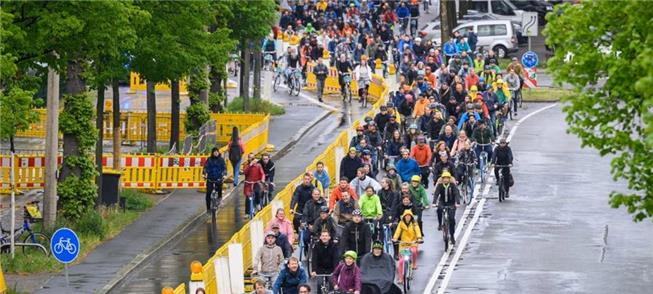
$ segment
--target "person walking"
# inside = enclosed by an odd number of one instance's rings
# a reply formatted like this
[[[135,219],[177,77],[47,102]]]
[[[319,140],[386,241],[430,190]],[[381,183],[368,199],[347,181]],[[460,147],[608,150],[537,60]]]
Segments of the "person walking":
[[[228,155],[229,160],[231,164],[233,172],[233,182],[235,188],[238,184],[238,180],[240,168],[240,163],[245,150],[241,139],[239,136],[239,132],[237,127],[233,127],[232,132],[231,138],[229,142]]]

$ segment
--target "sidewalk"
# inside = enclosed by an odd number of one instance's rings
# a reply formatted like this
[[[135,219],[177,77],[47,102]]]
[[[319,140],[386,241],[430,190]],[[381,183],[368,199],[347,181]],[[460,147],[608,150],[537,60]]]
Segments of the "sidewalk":
[[[69,268],[69,273],[71,289],[67,290],[63,272],[56,274],[49,279],[38,293],[65,293],[71,291],[78,293],[85,293],[106,292],[154,252],[193,224],[204,219],[204,195],[194,190],[175,190],[155,207],[145,213],[116,237],[100,245],[79,263]],[[286,109],[286,114],[275,117],[270,121],[270,136],[269,141],[278,150],[298,139],[297,133],[302,127],[317,123],[316,117],[321,117],[329,112],[324,111],[319,115],[321,109],[316,106],[308,105],[299,107]],[[8,278],[8,286],[21,281]],[[283,103],[286,98],[280,97],[274,102]],[[39,288],[25,289],[32,293]],[[224,195],[229,195],[230,190]]]

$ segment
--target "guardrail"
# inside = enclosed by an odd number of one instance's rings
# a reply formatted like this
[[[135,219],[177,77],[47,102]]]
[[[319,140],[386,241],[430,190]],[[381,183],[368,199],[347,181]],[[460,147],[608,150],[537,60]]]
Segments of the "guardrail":
[[[206,185],[201,174],[204,163],[209,156],[205,154],[188,155],[134,154],[123,154],[121,158],[121,176],[120,183],[122,188],[150,189],[154,190],[186,188],[202,188]],[[246,153],[258,153],[265,150],[268,144],[269,128],[269,115],[252,114],[244,114],[245,122],[237,122],[239,114],[227,114],[222,121],[216,131],[224,139],[223,144],[228,141],[232,125],[241,128],[241,138]],[[13,158],[15,188],[20,190],[39,189],[44,187],[45,173],[45,154],[16,154]],[[10,192],[11,155],[0,154],[0,193],[6,193]],[[110,170],[113,166],[113,155],[105,154],[102,159],[103,168]],[[227,162],[227,170],[229,175],[234,174],[227,155],[228,148],[226,145],[219,150]],[[61,165],[62,157],[58,156],[57,163]],[[257,122],[252,120],[258,118]]]
[[[303,172],[277,193],[272,203],[264,208],[251,220],[247,223],[215,252],[213,256],[203,265],[203,279],[205,292],[211,294],[243,293],[247,290],[244,286],[244,276],[246,271],[251,268],[256,251],[262,246],[263,238],[263,227],[273,218],[273,212],[282,207],[288,216],[292,217],[289,213],[290,200],[295,187],[301,183]],[[350,140],[355,134],[355,128],[361,124],[360,120],[356,120],[348,130],[342,131],[330,145],[306,167],[305,172],[313,169],[317,162],[323,162],[331,177],[331,183],[335,183],[339,176],[340,161],[345,156]],[[389,90],[382,79],[380,85],[379,98],[365,115],[373,117],[385,101]],[[183,283],[177,287],[183,287]]]
[[[211,113],[209,117],[216,122],[216,139],[218,143],[224,143],[228,142],[233,127],[237,127],[242,135],[246,128],[262,120],[267,115],[256,113],[251,114],[241,113]],[[120,136],[123,144],[132,145],[138,142],[147,140],[147,112],[121,112],[120,117]],[[45,109],[35,109],[39,114],[39,122],[30,125],[27,130],[16,133],[16,137],[45,138],[46,128],[45,124],[46,120],[46,113]],[[171,113],[156,113],[156,135],[157,141],[162,141],[167,142],[170,140],[171,120]],[[113,117],[112,112],[104,112],[103,134],[104,138],[113,138]],[[185,137],[185,113],[180,113],[179,127],[180,139]]]

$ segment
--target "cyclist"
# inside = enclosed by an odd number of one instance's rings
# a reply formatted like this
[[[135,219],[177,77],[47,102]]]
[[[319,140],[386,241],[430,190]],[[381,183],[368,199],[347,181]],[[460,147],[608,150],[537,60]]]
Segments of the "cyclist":
[[[415,216],[412,211],[408,209],[403,212],[393,237],[393,242],[399,242],[399,251],[405,249],[409,249],[411,253],[412,270],[417,270],[417,265],[416,261],[417,255],[417,244],[410,244],[413,242],[418,242],[422,240],[422,234],[418,224],[415,222]],[[403,263],[399,259],[397,271],[399,284],[403,284]],[[401,254],[399,254],[399,258],[401,258]]]
[[[430,172],[429,166],[431,162],[432,153],[430,147],[426,143],[426,139],[423,135],[417,136],[417,144],[411,148],[410,157],[415,159],[419,167],[420,171],[422,185],[428,188],[428,179]]]
[[[309,201],[312,197],[313,190],[317,188],[311,183],[312,177],[310,173],[305,173],[302,180],[302,183],[296,187],[293,193],[290,205],[290,213],[294,214],[295,211],[299,212],[303,212],[304,207],[307,201]],[[293,217],[293,228],[297,231],[299,227],[301,218],[297,217]]]
[[[357,81],[358,91],[358,95],[359,95],[362,107],[367,107],[367,93],[372,74],[374,73],[368,64],[368,59],[367,55],[361,55],[361,63],[354,68],[353,77]]]
[[[400,177],[402,182],[409,182],[412,176],[417,175],[421,173],[418,163],[414,159],[409,156],[409,150],[404,147],[401,151],[401,158],[395,164],[396,170]]]
[[[360,167],[357,171],[357,177],[352,180],[350,184],[352,188],[356,193],[356,195],[362,195],[367,187],[372,187],[373,191],[378,191],[381,187],[379,183],[374,179],[366,175],[365,169]]]
[[[316,169],[313,173],[313,177],[320,183],[323,189],[322,193],[325,197],[330,194],[329,193],[328,189],[330,185],[330,178],[328,172],[326,171],[324,163],[320,161],[316,165]]]
[[[333,210],[336,202],[342,199],[342,193],[348,193],[350,197],[353,197],[355,201],[357,199],[357,195],[350,185],[348,179],[345,177],[341,177],[337,187],[336,187],[331,191],[328,203],[329,210]]]
[[[314,189],[312,193],[312,199],[306,202],[304,209],[302,213],[302,218],[301,222],[306,225],[309,232],[313,232],[313,225],[320,215],[320,211],[321,207],[326,205],[326,200],[322,197],[320,192],[318,189]],[[303,241],[305,245],[309,245],[311,234],[304,234],[304,240],[298,240]],[[306,251],[309,246],[305,246]]]
[[[338,249],[336,245],[332,240],[329,231],[320,231],[319,240],[316,244],[312,252],[311,267],[311,277],[315,278],[318,275],[330,275],[334,270],[338,262]],[[321,280],[318,280],[318,288],[321,288]]]
[[[274,232],[276,236],[276,239],[275,244],[281,248],[283,253],[284,258],[287,258],[291,256],[293,250],[291,244],[288,240],[288,236],[280,232],[280,227],[278,223],[273,223],[271,226],[272,232]]]
[[[338,239],[339,239],[337,234],[335,221],[331,218],[329,214],[329,210],[327,206],[321,206],[319,216],[314,222],[312,228],[312,235],[318,237],[320,236],[321,232],[326,231],[329,233],[330,238],[332,238],[334,243],[338,243]]]
[[[436,162],[433,167],[434,181],[438,180],[445,170],[454,173],[454,176],[456,170],[455,165],[453,161],[449,160],[449,156],[445,153],[444,153],[440,155],[440,161]]]
[[[288,47],[285,55],[286,67],[284,71],[285,77],[285,82],[288,86],[289,85],[290,79],[291,74],[295,71],[300,69],[299,55],[297,53],[296,49],[292,47]]]
[[[271,159],[269,154],[268,153],[264,153],[261,157],[261,166],[263,169],[265,176],[266,184],[268,191],[269,195],[271,195],[273,191],[273,187],[275,172],[275,165],[273,161]]]
[[[316,84],[318,100],[323,103],[323,93],[324,89],[325,81],[328,75],[328,69],[324,63],[322,62],[317,62],[317,63],[313,69],[313,74],[315,75],[316,79]]]
[[[273,230],[275,225],[277,225],[281,233],[287,236],[288,240],[290,244],[294,244],[295,238],[293,229],[291,224],[289,220],[285,217],[285,213],[283,208],[278,208],[275,214],[275,217],[270,220],[266,226],[266,230]]]
[[[345,87],[344,75],[349,74],[350,76],[353,69],[353,68],[351,64],[347,59],[347,58],[345,54],[341,54],[340,53],[338,62],[336,62],[336,67],[338,75],[338,79],[341,91],[341,94],[344,100],[346,96]]]
[[[468,165],[476,166],[478,163],[477,158],[475,152],[471,148],[469,141],[468,141],[463,144],[462,150],[458,152],[457,157],[458,155],[458,175],[462,180],[462,176],[465,172],[465,167]]]
[[[349,192],[341,192],[341,199],[334,205],[333,214],[334,219],[338,225],[343,226],[352,221],[353,217],[353,212],[359,208],[358,203],[354,200],[350,196]]]
[[[513,105],[513,112],[515,116],[517,116],[518,102],[518,94],[520,90],[520,77],[516,74],[514,68],[513,70],[512,68],[508,70],[508,75],[506,75],[505,81],[507,84],[508,89],[510,92],[510,96],[514,98]]]
[[[250,214],[254,214],[253,213],[254,208],[259,205],[260,197],[260,193],[259,189],[254,185],[261,181],[265,181],[265,174],[262,167],[254,157],[254,153],[248,153],[248,161],[243,173],[245,177],[245,184],[243,190],[246,197],[246,211],[245,217],[249,218]],[[251,197],[251,201],[249,200]]]
[[[396,168],[394,164],[388,164],[387,168],[387,172],[385,176],[391,181],[392,187],[393,190],[398,191],[399,188],[401,184],[401,179],[397,172]]]
[[[365,140],[367,141],[368,139],[367,135],[365,133],[365,128],[361,125],[359,125],[356,129],[356,136],[353,137],[350,142],[349,147],[357,147],[360,143],[360,141]]]
[[[362,256],[370,251],[371,232],[369,226],[364,223],[360,209],[355,209],[352,214],[352,222],[348,223],[344,229],[342,234],[341,241],[343,251],[352,250],[361,256]]]
[[[383,212],[383,223],[391,223],[393,219],[394,212],[399,202],[399,193],[394,190],[394,185],[392,182],[392,180],[386,177],[381,180],[381,184],[382,188],[378,193],[382,208]]]
[[[374,226],[374,230],[372,236],[372,240],[377,240],[379,229],[379,225],[378,221],[382,219],[383,213],[383,209],[378,195],[376,195],[374,190],[371,186],[365,187],[365,193],[360,197],[359,202],[360,208],[363,218],[367,224],[372,223]]]
[[[289,294],[297,294],[299,285],[307,282],[307,275],[304,269],[300,267],[299,260],[294,256],[289,258],[286,266],[280,271],[274,284],[273,289],[274,294],[280,294],[278,293]]]
[[[509,165],[512,165],[513,159],[513,154],[511,149],[508,145],[506,138],[502,137],[499,142],[499,146],[496,147],[491,162],[496,165],[507,166],[502,168],[504,177],[507,181],[506,192],[508,192],[510,187],[514,184],[514,180],[512,176],[510,171],[510,167],[506,167]],[[499,168],[495,167],[494,170],[495,178],[498,179],[499,177]],[[506,197],[510,197],[508,193],[506,193]],[[497,180],[497,186],[499,183]]]
[[[259,273],[264,276],[274,277],[275,276],[284,260],[282,249],[276,243],[276,234],[272,231],[268,231],[265,238],[264,245],[259,249],[253,262],[253,268],[252,275]]]
[[[382,137],[385,137],[385,133],[386,124],[389,122],[391,115],[388,113],[386,105],[381,105],[380,108],[380,112],[375,115],[374,120],[375,123],[379,132],[385,132],[381,134]]]
[[[217,147],[214,147],[211,152],[211,156],[207,160],[204,165],[202,173],[206,181],[206,194],[205,199],[206,203],[207,213],[210,213],[211,208],[210,203],[211,199],[210,198],[213,191],[216,191],[218,196],[218,203],[221,203],[222,195],[223,181],[226,176],[226,164],[219,151]]]
[[[343,258],[344,260],[337,265],[331,276],[331,282],[334,286],[334,290],[337,291],[348,293],[360,294],[361,286],[361,272],[356,263],[356,261],[359,255],[355,251],[349,250],[344,253]]]
[[[429,206],[429,202],[426,190],[422,184],[421,185],[421,180],[419,176],[413,176],[409,187],[409,191],[412,196],[413,202],[417,209],[418,213],[416,214],[418,223],[421,230],[423,228],[422,217],[422,211]]]
[[[466,144],[469,140],[467,136],[467,132],[463,130],[462,129],[459,133],[458,138],[455,140],[453,145],[451,149],[451,157],[455,157],[457,153],[461,151],[463,148],[465,142]]]
[[[267,289],[266,286],[266,281],[265,281],[261,279],[257,279],[255,283],[255,290],[249,293],[254,294],[273,294],[272,290]]]
[[[485,151],[490,159],[492,158],[492,152],[493,152],[491,144],[494,142],[494,136],[491,130],[486,127],[486,123],[484,120],[480,120],[477,127],[472,135],[472,140],[477,143],[475,150],[478,159],[481,151]]]
[[[381,293],[389,293],[394,281],[396,264],[394,258],[383,251],[383,245],[380,241],[375,241],[372,246],[372,252],[363,256],[360,263],[361,265],[361,279],[362,283],[376,284],[381,289]]]
[[[361,158],[357,154],[357,149],[352,146],[349,150],[348,155],[344,157],[341,161],[340,168],[340,173],[341,177],[345,177],[348,179],[354,179],[357,174],[357,170],[363,166]]]
[[[298,294],[309,294],[311,293],[311,289],[310,285],[306,284],[300,284],[298,288]]]
[[[448,171],[444,171],[439,182],[435,188],[433,206],[438,208],[437,209],[438,224],[439,222],[438,230],[442,230],[442,223],[443,209],[449,209],[449,215],[451,216],[449,224],[449,231],[451,243],[455,246],[455,235],[454,237],[456,223],[455,216],[456,208],[459,207],[460,199],[459,191],[455,184],[453,184],[451,175]]]

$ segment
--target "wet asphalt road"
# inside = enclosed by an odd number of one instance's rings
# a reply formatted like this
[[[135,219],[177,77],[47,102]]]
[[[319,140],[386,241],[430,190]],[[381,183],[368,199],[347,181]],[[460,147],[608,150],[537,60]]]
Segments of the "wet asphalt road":
[[[559,106],[535,115],[520,126],[511,143],[516,160],[513,170],[516,183],[507,202],[499,203],[495,198],[488,201],[466,248],[451,277],[446,293],[650,293],[653,282],[653,222],[633,223],[624,208],[612,210],[608,203],[608,193],[613,190],[625,190],[625,184],[612,182],[609,172],[609,158],[601,158],[593,149],[581,149],[578,138],[565,133],[566,125]],[[496,187],[489,194],[496,197]]]

